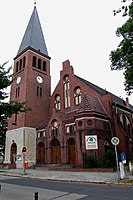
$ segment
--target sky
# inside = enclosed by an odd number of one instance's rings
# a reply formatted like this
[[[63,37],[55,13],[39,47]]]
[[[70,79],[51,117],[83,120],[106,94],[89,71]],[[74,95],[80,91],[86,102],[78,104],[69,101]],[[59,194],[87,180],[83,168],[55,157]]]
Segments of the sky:
[[[92,0],[94,1],[86,0],[36,0],[36,4],[47,47],[48,53],[51,58],[51,63],[52,91],[53,91],[60,78],[60,72],[62,69],[62,62],[69,59],[71,64],[74,68],[74,73],[79,76],[124,99],[127,97],[124,87],[124,79],[122,71],[111,71],[109,56],[111,51],[116,49],[122,38],[118,38],[115,33],[117,28],[121,26],[127,20],[120,15],[114,16],[113,11],[121,6],[121,0]],[[0,2],[0,65],[9,60],[8,66],[13,65],[13,59],[17,54],[21,42],[32,12],[34,7],[34,0],[11,0],[13,1],[5,0]],[[129,97],[129,101],[133,106],[133,95]]]

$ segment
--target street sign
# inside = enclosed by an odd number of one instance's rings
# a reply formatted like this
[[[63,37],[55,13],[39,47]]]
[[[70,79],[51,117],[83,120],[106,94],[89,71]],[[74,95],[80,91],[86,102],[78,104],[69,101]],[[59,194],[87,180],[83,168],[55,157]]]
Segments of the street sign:
[[[22,154],[26,154],[26,147],[24,147],[26,146],[22,147]]]
[[[115,137],[114,136],[111,140],[111,143],[114,145],[118,145],[119,143],[119,138]]]
[[[126,164],[126,155],[123,151],[121,154],[121,160],[123,164]]]

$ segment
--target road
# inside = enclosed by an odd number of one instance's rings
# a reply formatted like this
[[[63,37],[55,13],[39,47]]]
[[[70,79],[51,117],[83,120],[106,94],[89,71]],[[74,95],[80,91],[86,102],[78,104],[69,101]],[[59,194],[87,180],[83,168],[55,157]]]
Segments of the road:
[[[103,185],[83,184],[66,182],[52,181],[48,181],[35,179],[25,178],[21,178],[15,177],[17,178],[6,176],[0,176],[0,183],[1,187],[0,196],[0,200],[34,200],[34,193],[38,191],[38,200],[91,200],[132,200],[133,198],[133,186],[109,186]]]

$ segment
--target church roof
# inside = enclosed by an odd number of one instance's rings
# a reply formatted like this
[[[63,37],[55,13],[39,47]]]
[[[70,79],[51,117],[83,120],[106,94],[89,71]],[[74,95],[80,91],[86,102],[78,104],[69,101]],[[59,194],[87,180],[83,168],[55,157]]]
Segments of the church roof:
[[[75,76],[79,79],[84,83],[100,94],[103,95],[107,94],[109,92],[107,91],[92,83],[76,75]]]
[[[87,94],[85,94],[82,99],[81,105],[80,106],[79,111],[92,111],[100,113],[105,115],[107,114],[101,102],[98,98],[91,96]]]
[[[44,38],[43,33],[40,22],[38,14],[36,7],[35,5],[30,19],[24,35],[20,46],[17,54],[18,55],[24,51],[25,49],[29,48],[29,47],[46,55],[47,56],[48,56],[48,52],[46,46]]]
[[[121,98],[111,93],[105,89],[103,89],[96,85],[80,77],[76,75],[75,76],[88,86],[101,95],[111,94],[112,96],[113,103],[123,107],[123,108],[127,109],[127,108],[131,110],[133,110],[133,106],[129,104],[129,106],[128,108],[124,100]]]

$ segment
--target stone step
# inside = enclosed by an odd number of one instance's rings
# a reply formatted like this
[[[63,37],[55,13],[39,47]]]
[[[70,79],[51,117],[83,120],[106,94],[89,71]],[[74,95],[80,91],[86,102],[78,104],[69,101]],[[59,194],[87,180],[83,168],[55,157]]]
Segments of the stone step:
[[[74,165],[68,165],[64,164],[66,165],[60,164],[38,164],[34,165],[34,168],[39,168],[37,169],[41,168],[39,169],[44,168],[50,169],[53,168],[51,169],[57,168],[55,169],[66,168],[74,168]]]

